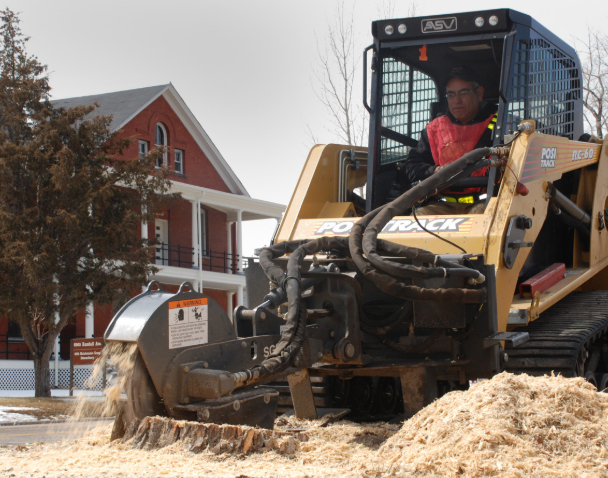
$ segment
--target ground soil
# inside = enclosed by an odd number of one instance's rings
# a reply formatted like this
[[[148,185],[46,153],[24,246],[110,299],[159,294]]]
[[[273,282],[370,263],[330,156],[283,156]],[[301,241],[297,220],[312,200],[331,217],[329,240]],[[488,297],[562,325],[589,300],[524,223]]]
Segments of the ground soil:
[[[27,407],[32,409],[26,410],[15,410],[16,413],[23,413],[35,417],[40,420],[53,420],[71,418],[76,412],[77,406],[82,407],[78,414],[81,418],[90,417],[98,417],[102,416],[102,410],[99,405],[100,403],[99,399],[95,400],[80,400],[75,397],[56,397],[50,398],[18,397],[9,397],[7,398],[0,398],[0,407],[7,407],[7,412],[11,412],[10,407]]]

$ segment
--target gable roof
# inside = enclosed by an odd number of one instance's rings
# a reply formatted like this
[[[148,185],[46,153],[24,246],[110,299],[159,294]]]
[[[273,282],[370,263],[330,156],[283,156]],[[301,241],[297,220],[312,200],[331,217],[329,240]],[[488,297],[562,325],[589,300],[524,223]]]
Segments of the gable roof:
[[[232,193],[250,197],[249,194],[191,111],[177,92],[174,86],[170,84],[135,89],[102,94],[55,100],[51,102],[56,108],[67,108],[92,105],[97,102],[100,106],[88,116],[113,116],[110,127],[113,132],[123,127],[160,96],[164,97],[221,177]]]

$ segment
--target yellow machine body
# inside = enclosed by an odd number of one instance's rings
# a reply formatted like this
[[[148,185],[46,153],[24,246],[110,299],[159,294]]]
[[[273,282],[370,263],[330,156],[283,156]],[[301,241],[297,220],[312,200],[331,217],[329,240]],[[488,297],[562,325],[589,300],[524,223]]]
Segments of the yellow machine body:
[[[490,199],[484,214],[449,216],[418,216],[419,221],[428,229],[463,248],[467,253],[484,254],[486,263],[495,265],[496,277],[498,326],[500,331],[523,325],[539,317],[542,312],[574,290],[608,290],[608,230],[600,226],[599,217],[608,206],[608,153],[601,143],[585,143],[540,133],[521,134],[513,143],[506,170],[497,196]],[[569,198],[592,217],[590,248],[584,251],[576,230],[572,259],[573,267],[566,269],[565,278],[535,297],[520,299],[516,289],[519,274],[531,248],[521,248],[512,268],[504,266],[503,253],[508,224],[512,218],[522,214],[532,219],[532,227],[526,231],[524,241],[535,242],[548,213],[549,198],[547,194],[548,183],[561,179],[563,174],[581,168],[580,182],[577,197]],[[321,236],[347,236],[358,218],[353,216],[354,208],[351,202],[338,202],[339,185],[349,191],[365,185],[365,167],[355,170],[341,166],[341,155],[352,148],[341,145],[316,145],[310,152],[280,227],[277,232],[275,242],[317,238]],[[392,218],[378,238],[442,254],[459,253],[456,248],[422,230],[411,215]],[[542,152],[555,148],[556,160],[541,163]],[[525,196],[515,192],[518,178],[530,192]],[[518,316],[518,320],[509,322],[510,311],[512,316]],[[330,215],[332,211],[344,211],[345,214]],[[345,177],[340,182],[341,168]],[[354,148],[360,152],[365,152],[365,148]]]

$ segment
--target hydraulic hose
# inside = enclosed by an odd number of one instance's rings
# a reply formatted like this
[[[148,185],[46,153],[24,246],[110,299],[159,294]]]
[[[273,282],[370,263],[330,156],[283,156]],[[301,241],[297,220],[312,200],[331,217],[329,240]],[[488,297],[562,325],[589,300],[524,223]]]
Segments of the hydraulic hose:
[[[262,250],[260,254],[260,265],[269,279],[276,283],[287,292],[288,311],[286,317],[286,324],[282,335],[273,352],[259,365],[253,367],[244,372],[249,383],[259,380],[268,375],[279,372],[289,365],[304,343],[306,336],[306,309],[303,305],[301,295],[303,291],[300,271],[303,260],[308,255],[314,254],[322,250],[335,250],[345,255],[349,253],[345,238],[335,238],[325,237],[310,241],[293,241],[277,244]],[[271,261],[288,253],[292,253],[288,261],[286,274],[282,269]]]
[[[468,153],[425,180],[390,203],[371,211],[355,224],[348,238],[323,237],[312,240],[290,241],[273,245],[262,250],[259,257],[259,262],[267,277],[286,292],[288,309],[284,331],[274,350],[261,364],[234,374],[240,386],[255,383],[272,374],[276,374],[287,368],[306,340],[307,313],[302,301],[303,288],[300,270],[305,257],[321,251],[335,251],[344,257],[351,257],[356,267],[363,276],[381,290],[393,296],[407,300],[408,304],[383,322],[382,326],[370,326],[370,321],[360,309],[362,331],[381,337],[382,342],[390,348],[406,353],[424,351],[444,333],[440,329],[420,345],[406,346],[393,342],[387,338],[387,334],[399,327],[412,312],[412,300],[471,303],[485,303],[486,293],[484,289],[429,289],[407,284],[395,278],[427,278],[457,275],[475,278],[483,277],[478,271],[447,261],[426,250],[399,245],[388,241],[378,240],[377,235],[391,219],[416,205],[420,201],[455,182],[464,175],[488,164],[484,157],[498,152],[497,148],[481,148]],[[383,258],[379,253],[434,265],[432,267],[422,267],[394,262]],[[286,274],[272,260],[290,253]]]
[[[382,243],[377,239],[377,235],[394,216],[401,214],[425,198],[436,193],[458,179],[462,170],[475,169],[485,166],[484,163],[477,165],[484,157],[498,152],[492,148],[481,148],[466,154],[443,169],[420,183],[390,203],[370,212],[355,224],[349,237],[349,248],[354,262],[365,277],[386,293],[408,300],[429,300],[447,302],[481,303],[485,301],[485,291],[481,289],[426,289],[406,285],[394,279],[394,277],[411,277],[412,273],[416,274],[421,272],[430,277],[446,277],[452,269],[468,270],[446,262],[441,265],[437,264],[437,257],[428,251],[399,245],[397,249],[400,256],[433,264],[440,267],[415,270],[412,265],[395,263],[381,257],[377,251],[396,250],[395,246]],[[479,277],[480,273],[476,271],[470,273],[472,277]]]
[[[403,265],[388,261],[379,255],[376,250],[377,235],[392,218],[413,207],[422,199],[434,194],[450,185],[450,179],[457,181],[464,170],[474,170],[484,166],[488,163],[482,159],[491,153],[491,148],[481,148],[469,152],[440,171],[434,174],[392,202],[388,204],[366,222],[366,216],[357,223],[365,224],[365,234],[362,240],[362,246],[368,260],[377,268],[386,273],[402,277],[407,270]],[[429,277],[443,277],[447,276],[445,268],[428,268]],[[471,277],[477,278],[481,274],[474,269],[470,269]],[[434,264],[434,260],[428,262]],[[480,161],[483,164],[477,165]]]

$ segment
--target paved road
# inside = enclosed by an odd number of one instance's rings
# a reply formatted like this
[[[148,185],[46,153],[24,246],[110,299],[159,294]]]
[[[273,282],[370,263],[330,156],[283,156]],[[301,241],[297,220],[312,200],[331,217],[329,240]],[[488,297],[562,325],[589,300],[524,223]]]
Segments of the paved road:
[[[86,420],[74,422],[36,424],[37,423],[12,426],[0,426],[0,445],[16,445],[37,442],[54,442],[75,439],[83,437],[91,430],[99,426],[106,426],[112,422],[113,418],[98,420]]]

